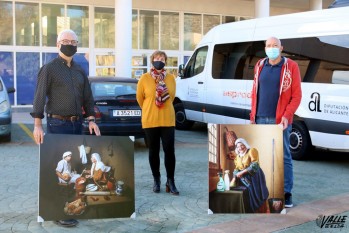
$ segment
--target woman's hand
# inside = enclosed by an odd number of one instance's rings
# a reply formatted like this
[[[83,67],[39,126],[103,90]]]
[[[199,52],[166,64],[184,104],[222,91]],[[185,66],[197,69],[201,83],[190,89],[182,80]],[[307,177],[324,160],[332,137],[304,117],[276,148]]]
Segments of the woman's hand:
[[[236,177],[240,178],[243,177],[243,176],[246,172],[246,170],[243,170],[239,172],[236,174]]]

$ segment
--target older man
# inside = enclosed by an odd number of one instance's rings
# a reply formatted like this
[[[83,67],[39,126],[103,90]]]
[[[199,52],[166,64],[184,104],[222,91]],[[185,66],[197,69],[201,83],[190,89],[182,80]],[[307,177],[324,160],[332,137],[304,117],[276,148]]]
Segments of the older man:
[[[34,98],[33,106],[33,110],[30,114],[34,119],[34,126],[33,135],[37,144],[43,143],[44,137],[44,132],[42,124],[42,120],[44,117],[44,110],[46,110],[47,124],[47,133],[58,134],[82,134],[82,127],[83,117],[87,117],[89,121],[89,129],[91,134],[94,132],[97,136],[100,135],[100,130],[95,122],[94,101],[90,85],[87,76],[83,70],[73,59],[74,54],[77,52],[78,38],[74,31],[68,29],[60,32],[57,38],[57,47],[59,51],[58,57],[54,59],[40,69],[37,81],[37,86]],[[68,221],[64,220],[57,221],[58,224],[64,226],[75,226],[79,222],[73,219]]]
[[[37,144],[43,143],[44,135],[42,124],[42,120],[44,117],[44,109],[46,110],[47,122],[47,133],[70,134],[82,134],[83,110],[89,121],[90,134],[94,131],[96,135],[100,135],[99,128],[95,122],[94,109],[94,102],[91,89],[86,75],[82,68],[73,60],[73,55],[77,52],[78,38],[74,31],[70,30],[64,30],[57,36],[57,47],[59,51],[58,57],[54,59],[40,69],[38,76],[36,92],[34,97],[33,108],[31,115],[34,119],[34,127],[33,134]]]
[[[279,39],[275,37],[271,37],[266,40],[265,50],[267,57],[258,61],[255,67],[254,80],[252,92],[252,98],[250,119],[251,123],[264,124],[278,124],[282,127],[283,131],[284,161],[284,181],[285,207],[293,207],[292,197],[293,177],[293,170],[292,159],[290,151],[290,141],[289,139],[292,126],[293,117],[301,101],[302,94],[301,89],[301,82],[300,71],[297,63],[291,59],[281,56],[283,48]]]

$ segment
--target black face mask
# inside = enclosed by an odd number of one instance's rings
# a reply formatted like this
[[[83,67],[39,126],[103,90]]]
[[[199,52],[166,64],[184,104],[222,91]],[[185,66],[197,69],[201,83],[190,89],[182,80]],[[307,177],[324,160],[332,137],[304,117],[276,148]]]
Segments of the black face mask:
[[[65,55],[68,57],[72,57],[77,51],[77,46],[69,45],[65,45],[61,44],[61,46],[60,51]]]
[[[164,62],[160,61],[153,61],[153,65],[156,70],[162,70],[164,68],[165,64]]]

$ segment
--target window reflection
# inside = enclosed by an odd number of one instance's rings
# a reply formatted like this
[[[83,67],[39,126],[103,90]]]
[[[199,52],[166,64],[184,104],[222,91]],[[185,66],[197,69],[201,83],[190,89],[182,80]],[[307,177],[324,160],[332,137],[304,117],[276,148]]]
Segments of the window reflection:
[[[159,12],[157,11],[147,11],[141,10],[140,13],[140,39],[139,37],[140,43],[140,49],[158,49],[159,41]]]
[[[40,44],[39,39],[39,5],[34,3],[16,3],[15,11],[16,23],[16,45],[29,46],[37,46]]]
[[[17,91],[16,89],[17,97],[17,104],[22,105],[33,104],[34,91],[35,91],[37,75],[39,70],[39,53],[34,53],[18,52],[16,55],[16,59],[17,81]]]
[[[96,68],[96,76],[115,76],[115,68]]]
[[[0,45],[13,45],[13,23],[12,6],[12,2],[1,1],[0,4],[0,36]]]
[[[164,50],[178,50],[179,48],[179,13],[171,12],[161,12],[161,49]]]
[[[138,49],[138,11],[136,10],[132,10],[132,48],[134,49]]]
[[[115,10],[112,8],[101,8],[97,7],[96,9],[95,7],[95,21],[94,19],[95,27],[95,47],[98,48],[115,48]]]
[[[201,15],[199,14],[184,14],[184,50],[194,50],[196,45],[198,44],[202,37],[202,28]]]
[[[115,56],[113,55],[96,55],[96,66],[114,66],[115,64]]]
[[[0,75],[2,78],[5,84],[5,86],[10,87],[14,87],[14,72],[13,53],[11,52],[0,52]],[[9,97],[10,97],[10,101],[13,105],[14,103],[14,94],[10,94]]]
[[[142,76],[141,75],[147,72],[147,68],[133,68],[131,72],[132,78],[134,78],[138,79]]]
[[[206,34],[209,30],[215,26],[219,25],[220,23],[220,16],[216,15],[204,15],[203,18],[203,34]]]
[[[46,4],[42,4],[42,15],[41,19],[42,25],[42,45],[45,46],[51,46],[55,47],[57,39],[58,33],[64,29],[65,29],[64,22],[64,6],[62,5]]]
[[[228,23],[237,21],[236,17],[234,16],[222,16],[222,23]]]
[[[69,28],[74,31],[77,35],[78,36],[79,46],[84,47],[88,47],[89,45],[89,39],[88,41],[89,33],[89,20],[88,7],[82,6],[68,6],[67,9],[67,28]]]

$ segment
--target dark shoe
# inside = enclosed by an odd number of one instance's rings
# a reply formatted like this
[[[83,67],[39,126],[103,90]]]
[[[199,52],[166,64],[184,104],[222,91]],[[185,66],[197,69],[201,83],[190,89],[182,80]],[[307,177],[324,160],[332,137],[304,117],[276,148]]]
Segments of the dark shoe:
[[[153,192],[158,193],[160,192],[160,189],[161,181],[160,177],[154,177],[154,179]]]
[[[77,220],[73,219],[68,219],[70,220],[59,220],[55,221],[56,224],[63,227],[72,227],[76,226],[79,222]]]
[[[179,195],[179,193],[176,187],[173,179],[168,179],[166,183],[166,192],[169,193],[173,194],[174,195]]]
[[[286,208],[290,208],[293,207],[292,196],[292,194],[290,193],[285,193],[285,206]]]

